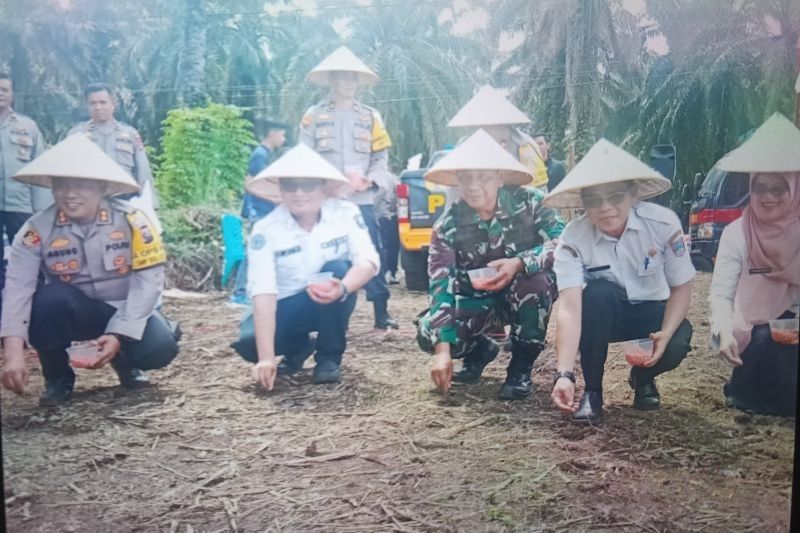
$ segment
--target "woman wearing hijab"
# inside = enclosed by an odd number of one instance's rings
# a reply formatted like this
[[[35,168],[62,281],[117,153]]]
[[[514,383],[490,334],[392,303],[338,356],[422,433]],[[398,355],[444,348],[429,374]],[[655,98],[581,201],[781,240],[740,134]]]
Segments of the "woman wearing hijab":
[[[800,131],[781,115],[775,114],[757,130],[747,142],[720,161],[718,167],[725,171],[750,172],[750,204],[744,211],[741,218],[728,225],[723,232],[716,260],[710,295],[712,345],[723,359],[734,367],[730,380],[723,388],[727,406],[769,415],[794,416],[796,408],[797,380],[797,325],[794,326],[794,344],[778,343],[768,321],[780,318],[797,318],[800,299]]]

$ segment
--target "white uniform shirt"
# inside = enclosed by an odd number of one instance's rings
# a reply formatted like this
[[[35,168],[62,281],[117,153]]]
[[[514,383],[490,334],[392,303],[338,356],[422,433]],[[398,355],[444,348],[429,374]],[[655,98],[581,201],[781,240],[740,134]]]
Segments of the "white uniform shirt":
[[[619,239],[607,235],[598,230],[585,215],[569,223],[560,237],[556,251],[554,269],[559,290],[575,287],[584,287],[589,280],[605,279],[625,288],[629,301],[634,302],[667,300],[670,294],[670,288],[684,284],[694,278],[695,270],[691,262],[689,251],[678,217],[671,210],[652,203],[639,202],[631,208],[626,228]]]
[[[251,297],[261,294],[276,294],[279,300],[302,292],[307,287],[309,275],[320,272],[325,263],[335,260],[351,261],[351,265],[372,264],[376,275],[381,267],[378,253],[373,245],[359,209],[355,204],[344,200],[328,199],[322,203],[320,219],[310,233],[301,228],[285,206],[280,205],[254,225],[248,247],[248,291]]]

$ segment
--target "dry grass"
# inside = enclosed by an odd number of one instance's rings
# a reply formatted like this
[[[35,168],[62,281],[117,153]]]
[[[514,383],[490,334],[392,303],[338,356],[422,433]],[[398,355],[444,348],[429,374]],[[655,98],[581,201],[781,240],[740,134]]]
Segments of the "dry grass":
[[[254,388],[247,367],[227,345],[236,337],[237,312],[224,307],[224,296],[212,295],[206,300],[166,300],[168,314],[181,320],[185,334],[181,354],[172,366],[153,374],[159,388],[135,394],[122,394],[110,371],[79,372],[76,399],[67,407],[49,410],[35,407],[42,379],[36,370],[29,395],[19,398],[2,391],[2,424],[8,530],[14,532],[90,531],[237,532],[276,531],[785,531],[788,525],[794,434],[794,421],[745,415],[724,408],[720,389],[729,370],[708,352],[704,308],[709,276],[701,276],[691,319],[695,326],[694,350],[679,369],[658,379],[664,405],[659,412],[642,413],[632,409],[624,357],[611,353],[606,375],[607,420],[598,427],[574,427],[550,406],[549,394],[553,356],[547,351],[537,364],[537,391],[527,400],[511,404],[496,399],[507,358],[491,364],[481,385],[455,388],[446,399],[433,391],[428,376],[428,358],[415,347],[411,319],[425,306],[425,296],[397,290],[390,306],[403,323],[401,331],[386,335],[371,333],[371,308],[361,300],[353,319],[342,385],[311,386],[308,375],[281,384],[270,395]]]

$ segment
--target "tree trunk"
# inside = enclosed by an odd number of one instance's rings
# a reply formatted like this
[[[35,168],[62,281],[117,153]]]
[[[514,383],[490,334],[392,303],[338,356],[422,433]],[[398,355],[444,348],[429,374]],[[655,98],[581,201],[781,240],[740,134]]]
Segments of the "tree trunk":
[[[207,38],[205,5],[204,0],[186,0],[186,10],[184,34],[185,38],[179,77],[183,81],[181,95],[184,105],[191,107],[205,106],[206,102],[205,65],[206,42]]]

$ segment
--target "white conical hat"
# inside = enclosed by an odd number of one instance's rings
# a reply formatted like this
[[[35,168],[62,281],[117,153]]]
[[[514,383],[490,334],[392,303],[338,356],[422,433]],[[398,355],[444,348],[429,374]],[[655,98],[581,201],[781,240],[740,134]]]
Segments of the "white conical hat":
[[[671,188],[671,182],[658,172],[627,152],[605,139],[599,139],[582,159],[544,199],[543,204],[555,208],[583,208],[580,191],[585,188],[600,185],[631,180],[635,181],[637,186],[637,197],[641,199],[648,198],[663,193]]]
[[[313,85],[322,86],[326,86],[330,84],[330,73],[335,71],[354,72],[358,74],[359,81],[359,85],[372,85],[379,81],[379,76],[368,67],[351,51],[346,46],[341,46],[322,61],[307,75],[307,81]]]
[[[305,144],[300,143],[286,153],[255,176],[248,179],[245,186],[246,190],[256,196],[274,201],[280,201],[279,180],[288,178],[297,179],[320,179],[329,180],[332,185],[341,185],[350,183],[346,177],[320,155]]]
[[[52,178],[89,179],[109,183],[105,196],[129,193],[138,193],[140,189],[135,180],[115,161],[86,136],[81,134],[75,134],[69,136],[49,149],[18,171],[13,177],[16,181],[44,187],[52,187]]]
[[[720,170],[736,172],[800,172],[800,130],[796,127],[785,117],[779,113],[775,113],[753,133],[751,137],[740,146],[723,157],[716,166]]]
[[[487,85],[482,87],[456,114],[448,124],[448,127],[478,127],[496,125],[527,124],[532,121],[506,98],[499,90]]]
[[[487,133],[483,129],[479,129],[445,156],[432,168],[425,173],[424,178],[431,182],[451,186],[458,185],[457,172],[467,170],[489,170],[498,171],[502,173],[504,183],[514,185],[526,185],[530,183],[533,177],[529,170],[512,156]]]

